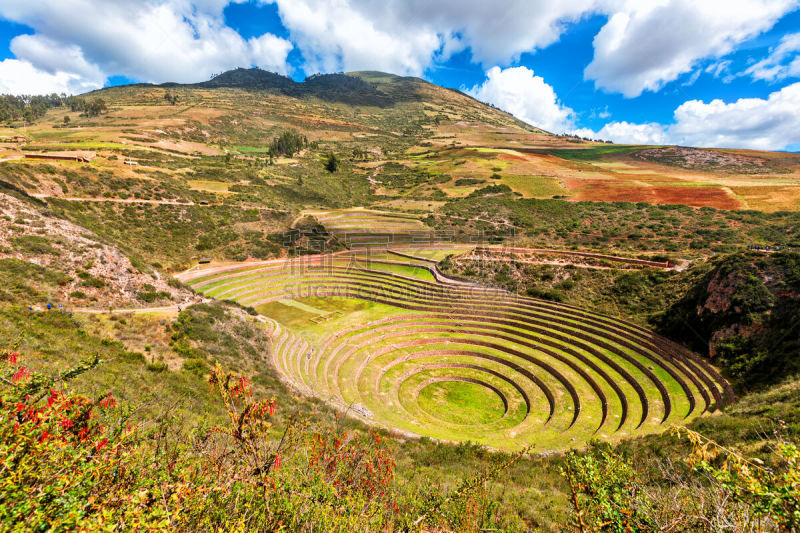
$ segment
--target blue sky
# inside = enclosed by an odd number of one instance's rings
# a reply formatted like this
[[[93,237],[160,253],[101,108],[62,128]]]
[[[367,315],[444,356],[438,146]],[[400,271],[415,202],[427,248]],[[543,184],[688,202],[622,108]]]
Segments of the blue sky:
[[[299,81],[311,73],[373,69],[418,76],[442,86],[459,88],[545,129],[625,142],[673,143],[792,150],[800,147],[800,8],[798,0],[654,0],[646,2],[631,0],[508,0],[490,3],[474,0],[144,0],[135,3],[94,0],[42,0],[27,3],[0,0],[0,93],[83,92],[99,87],[133,82],[198,81],[235,66],[257,66],[285,74]]]

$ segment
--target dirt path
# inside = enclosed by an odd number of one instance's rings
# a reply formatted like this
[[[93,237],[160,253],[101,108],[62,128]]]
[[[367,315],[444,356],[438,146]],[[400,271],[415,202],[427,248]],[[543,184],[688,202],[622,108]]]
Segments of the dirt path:
[[[351,250],[343,250],[330,254],[318,254],[303,256],[300,258],[289,258],[287,257],[269,260],[255,261],[249,261],[234,263],[230,263],[202,268],[205,265],[196,265],[182,272],[175,274],[174,277],[184,283],[198,277],[203,277],[229,271],[234,271],[246,268],[273,265],[292,262],[293,261],[300,265],[305,261],[320,261],[324,258],[332,257],[349,254]]]
[[[74,308],[66,310],[73,312],[91,314],[126,314],[130,313],[134,314],[153,313],[157,313],[161,312],[168,313],[176,313],[193,305],[200,303],[207,303],[213,300],[206,298],[196,300],[168,306],[164,306],[141,308]]]
[[[195,203],[190,201],[188,202],[183,202],[168,200],[129,199],[96,197],[68,197],[39,193],[35,193],[30,195],[30,196],[41,199],[58,199],[70,201],[101,202],[106,202],[132,204],[139,203],[147,204],[166,205],[193,206]]]

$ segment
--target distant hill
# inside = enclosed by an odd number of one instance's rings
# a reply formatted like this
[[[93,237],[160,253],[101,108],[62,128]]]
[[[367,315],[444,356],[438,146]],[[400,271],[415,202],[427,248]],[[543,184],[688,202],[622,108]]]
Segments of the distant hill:
[[[374,71],[347,73],[315,74],[308,77],[302,82],[297,82],[287,76],[257,68],[243,68],[239,67],[216,75],[208,81],[186,84],[167,82],[159,85],[147,84],[135,84],[131,86],[152,86],[187,89],[195,88],[210,89],[232,88],[253,91],[275,91],[294,98],[313,97],[326,101],[350,104],[380,107],[388,107],[399,101],[418,99],[421,95],[413,88],[422,84],[431,84],[419,78],[405,77]]]
[[[536,133],[548,133],[514,117],[508,113],[479,101],[461,91],[437,86],[417,77],[402,76],[376,71],[363,71],[347,73],[317,74],[309,76],[302,82],[297,82],[287,76],[257,68],[243,68],[239,67],[216,75],[210,80],[194,83],[184,83],[168,82],[160,84],[140,83],[110,87],[91,92],[86,95],[104,95],[116,100],[121,92],[128,92],[132,89],[163,88],[168,90],[185,91],[195,89],[237,89],[250,92],[266,92],[297,98],[314,98],[325,102],[340,103],[352,106],[367,106],[387,109],[403,102],[426,103],[437,107],[448,106],[452,109],[463,108],[465,103],[471,109],[464,118],[479,118],[495,125],[509,125]]]
[[[317,74],[310,76],[302,82],[297,82],[286,76],[256,68],[237,68],[220,74],[207,81],[193,84],[183,85],[170,83],[161,86],[209,88],[238,88],[248,90],[277,90],[288,96],[297,97],[312,96],[324,100],[342,102],[354,105],[373,105],[379,107],[392,105],[393,99],[379,90],[377,83],[367,81],[357,75],[333,74]]]
[[[172,83],[162,84],[162,86],[173,86],[196,87],[211,88],[232,87],[250,89],[283,89],[295,86],[297,84],[291,78],[275,73],[256,68],[247,69],[243,68],[237,68],[217,75],[208,81],[192,84],[180,84]]]

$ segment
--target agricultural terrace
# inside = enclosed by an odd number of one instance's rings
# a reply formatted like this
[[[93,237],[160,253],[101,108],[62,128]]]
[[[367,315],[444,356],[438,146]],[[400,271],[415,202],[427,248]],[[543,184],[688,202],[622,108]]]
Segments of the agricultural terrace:
[[[587,442],[591,438],[613,439],[655,431],[706,413],[733,400],[732,389],[718,372],[695,354],[643,328],[576,307],[519,296],[443,276],[432,261],[460,250],[408,251],[358,255],[348,252],[286,260],[223,266],[185,272],[178,277],[208,297],[237,302],[262,314],[273,339],[272,360],[286,381],[302,393],[313,395],[368,422],[403,432],[448,441],[471,441],[499,449],[515,449],[532,443],[540,450],[562,449]]]
[[[335,233],[346,233],[370,231],[374,233],[409,232],[416,232],[428,229],[419,219],[411,215],[360,209],[342,209],[344,210],[320,211],[308,210],[303,212],[303,216],[312,216],[329,231]]]
[[[312,217],[329,232],[337,237],[338,241],[349,247],[363,247],[388,246],[405,243],[429,243],[440,240],[433,229],[425,225],[419,218],[409,214],[353,208],[337,210],[305,210],[295,222],[295,227],[299,221]]]

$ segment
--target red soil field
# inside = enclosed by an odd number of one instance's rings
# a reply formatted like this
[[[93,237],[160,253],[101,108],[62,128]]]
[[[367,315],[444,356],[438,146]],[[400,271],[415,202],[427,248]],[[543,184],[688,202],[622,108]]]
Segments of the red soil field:
[[[518,162],[524,162],[529,160],[525,157],[508,154],[500,154],[499,153],[498,158],[502,160]]]
[[[605,180],[592,180],[569,178],[563,178],[566,188],[577,193],[570,199],[588,201],[620,201],[643,202],[655,204],[681,204],[696,207],[714,207],[720,209],[739,209],[743,207],[740,201],[733,197],[723,187],[707,186],[638,186],[619,181]]]

